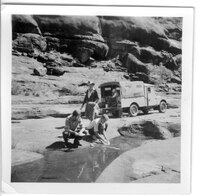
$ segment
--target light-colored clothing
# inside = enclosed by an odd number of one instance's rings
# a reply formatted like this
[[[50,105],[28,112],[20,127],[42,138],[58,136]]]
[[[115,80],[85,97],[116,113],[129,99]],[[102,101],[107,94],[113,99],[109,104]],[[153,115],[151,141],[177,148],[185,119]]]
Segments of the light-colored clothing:
[[[76,129],[80,127],[81,129],[82,127],[82,120],[80,116],[78,119],[75,119],[71,116],[73,115],[71,115],[67,117],[65,123],[65,131],[71,130],[75,131]]]
[[[106,131],[108,126],[107,123],[101,124],[100,121],[101,123],[101,118],[97,118],[92,121],[90,123],[87,127],[86,129],[89,129],[87,130],[92,129],[93,129],[94,133],[97,133],[102,134],[102,131],[105,130]]]
[[[78,135],[80,134],[76,132],[79,131],[80,131],[82,127],[82,121],[80,117],[78,119],[73,117],[72,115],[71,115],[67,117],[65,121],[65,129],[62,134],[63,134],[63,138],[65,142],[66,147],[69,147],[68,140],[68,139],[73,138],[74,138],[74,145],[78,146],[80,145],[79,141],[82,139],[81,135]]]
[[[101,143],[105,144],[106,145],[110,145],[110,143],[108,139],[107,140],[106,131],[108,126],[107,123],[101,124],[101,118],[96,118],[98,119],[95,119],[91,122],[90,123],[88,127],[85,129],[88,129],[90,134],[91,135],[93,139],[97,140]]]
[[[98,127],[100,122],[100,118],[97,118],[92,121],[90,123],[87,128],[88,129],[94,129],[94,132],[97,133],[98,133],[99,129],[98,131]]]
[[[89,89],[88,91],[88,95],[87,93],[88,98],[88,100],[95,89],[94,88],[90,91]]]

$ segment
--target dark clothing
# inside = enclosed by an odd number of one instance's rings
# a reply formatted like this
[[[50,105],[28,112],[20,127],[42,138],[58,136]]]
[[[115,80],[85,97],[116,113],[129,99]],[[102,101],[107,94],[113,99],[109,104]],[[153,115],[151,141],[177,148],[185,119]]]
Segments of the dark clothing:
[[[94,89],[91,94],[89,98],[88,93],[88,89],[86,92],[85,99],[84,97],[83,106],[85,103],[92,102],[96,102],[97,103],[99,99],[97,91]]]
[[[108,106],[111,107],[118,107],[118,106],[120,103],[120,97],[118,92],[117,91],[112,95],[113,96],[109,98],[108,102]]]
[[[93,104],[87,103],[85,109],[85,114],[86,118],[90,120],[91,122],[95,117],[95,113],[96,109],[95,111],[96,107],[95,104]]]
[[[85,113],[86,118],[92,121],[94,119],[96,110],[96,103],[97,103],[99,99],[97,91],[94,88],[93,91],[92,90],[91,95],[87,89],[86,94],[84,99],[83,104],[83,105],[86,104]]]
[[[79,145],[79,140],[83,139],[82,138],[81,136],[76,136],[75,133],[71,132],[65,132],[64,130],[63,135],[63,136],[65,143],[65,145],[68,146],[68,139],[74,138],[74,143],[75,145]]]

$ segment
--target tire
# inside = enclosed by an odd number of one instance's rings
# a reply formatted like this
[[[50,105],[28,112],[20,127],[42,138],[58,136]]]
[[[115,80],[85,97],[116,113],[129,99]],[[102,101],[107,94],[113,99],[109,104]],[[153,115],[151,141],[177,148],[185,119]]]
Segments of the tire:
[[[131,105],[129,109],[129,112],[130,116],[134,117],[138,115],[139,111],[138,105],[134,103],[132,104]]]
[[[141,111],[145,114],[148,114],[149,113],[149,109],[144,109]]]
[[[159,109],[158,109],[160,113],[165,113],[167,109],[167,105],[165,101],[161,101],[159,105]]]

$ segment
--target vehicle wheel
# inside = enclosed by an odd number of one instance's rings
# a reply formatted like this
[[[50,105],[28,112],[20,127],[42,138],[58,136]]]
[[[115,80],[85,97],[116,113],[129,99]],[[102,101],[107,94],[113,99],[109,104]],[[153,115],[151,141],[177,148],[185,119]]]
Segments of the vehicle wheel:
[[[166,112],[167,108],[167,106],[166,102],[162,101],[161,100],[159,107],[159,112],[163,113]]]
[[[130,115],[134,117],[135,115],[136,117],[139,112],[138,106],[136,104],[132,104],[129,109],[129,111]]]
[[[149,112],[149,110],[148,109],[144,109],[141,111],[145,114],[148,114]]]

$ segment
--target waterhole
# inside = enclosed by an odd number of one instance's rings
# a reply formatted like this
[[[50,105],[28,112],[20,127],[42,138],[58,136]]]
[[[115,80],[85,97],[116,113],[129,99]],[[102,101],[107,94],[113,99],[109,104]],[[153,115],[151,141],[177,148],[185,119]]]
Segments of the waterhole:
[[[12,174],[11,178],[12,182],[72,182],[94,182],[105,168],[115,159],[121,154],[126,151],[137,147],[141,145],[146,138],[142,136],[137,137],[133,138],[120,136],[110,140],[112,144],[109,146],[97,145],[94,147],[87,147],[78,149],[66,150],[65,149],[59,150],[47,150],[44,155],[43,159],[17,166],[12,168]]]

